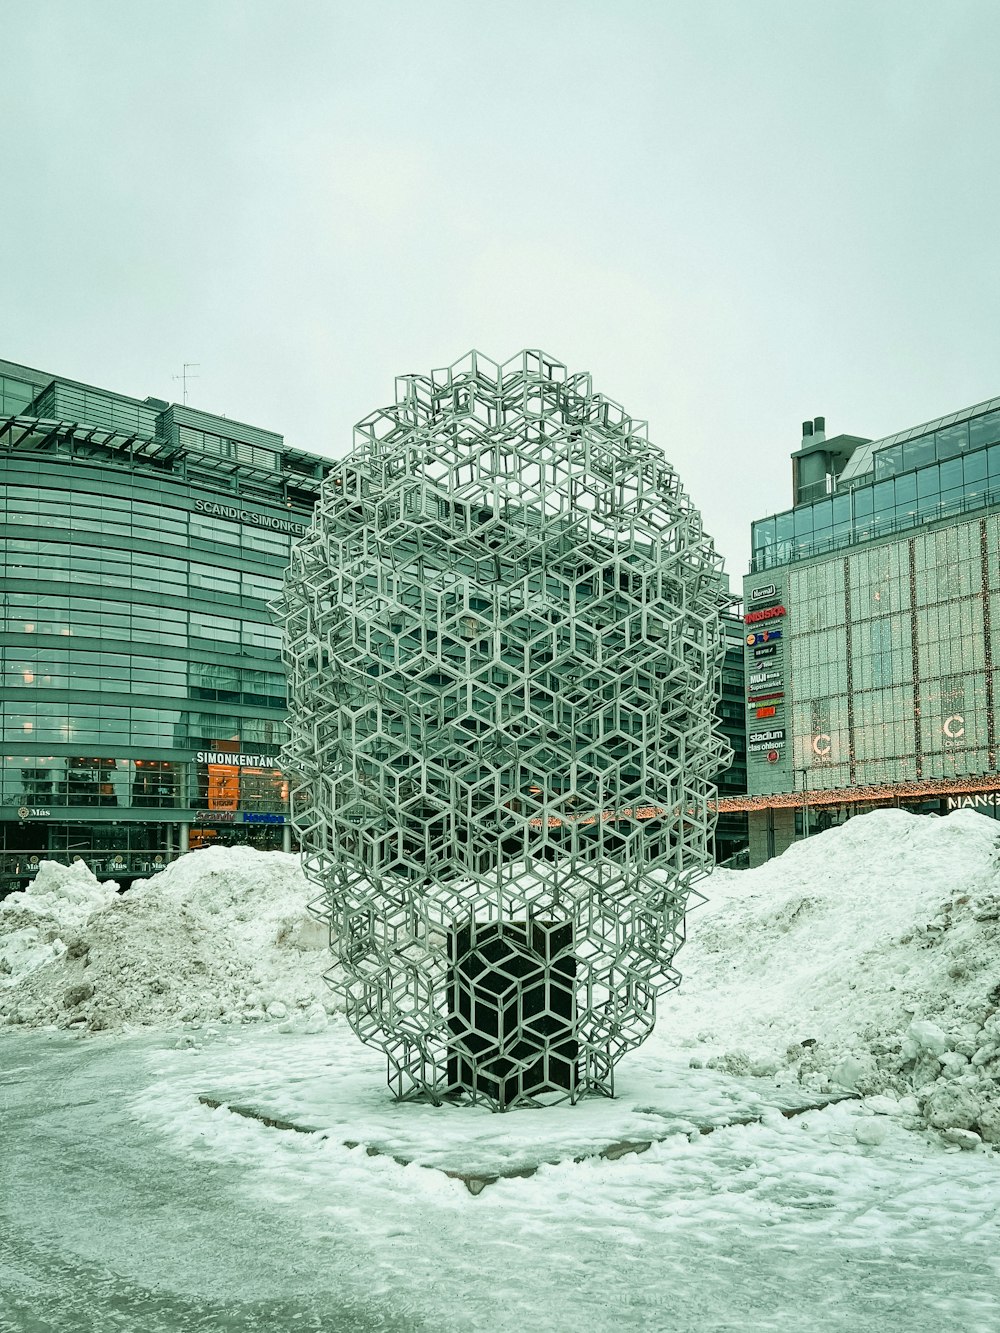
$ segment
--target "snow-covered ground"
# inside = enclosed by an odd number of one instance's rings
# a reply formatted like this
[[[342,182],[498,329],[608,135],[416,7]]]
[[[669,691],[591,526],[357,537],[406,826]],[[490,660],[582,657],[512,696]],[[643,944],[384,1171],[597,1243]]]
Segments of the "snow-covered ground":
[[[321,979],[329,961],[322,932],[304,910],[312,895],[293,858],[243,850],[195,852],[124,896],[99,885],[85,869],[46,866],[31,889],[0,902],[0,1070],[6,1064],[0,1168],[0,1254],[9,1245],[8,1309],[0,1286],[0,1328],[482,1328],[928,1330],[1000,1331],[1000,876],[996,822],[965,810],[941,819],[882,810],[815,837],[754,872],[716,872],[702,887],[709,901],[690,915],[681,990],[663,1000],[654,1037],[619,1064],[617,1099],[496,1116],[478,1108],[397,1106],[387,1094],[381,1057],[357,1044]],[[43,1281],[47,1252],[100,1277],[86,1322],[30,1322],[31,1294]],[[496,1180],[475,1197],[449,1171],[521,1169],[533,1174]],[[648,1150],[605,1161],[601,1146],[656,1139]],[[236,1104],[299,1127],[299,1134],[230,1111]],[[788,1118],[780,1110],[845,1098]],[[169,1216],[150,1213],[162,1188]],[[143,1240],[124,1244],[125,1228],[140,1227]]]
[[[545,1165],[529,1178],[500,1179],[477,1196],[435,1167],[405,1165],[325,1135],[288,1132],[198,1101],[199,1094],[219,1086],[271,1090],[327,1079],[332,1098],[354,1098],[370,1125],[393,1119],[379,1059],[353,1045],[337,1019],[326,1034],[285,1034],[261,1024],[184,1043],[184,1034],[105,1035],[84,1040],[64,1032],[14,1031],[0,1045],[3,1150],[0,1154],[0,1327],[7,1333],[183,1333],[383,1330],[514,1333],[529,1329],[702,1333],[771,1330],[818,1333],[995,1333],[1000,1326],[1000,1232],[996,1164],[984,1151],[948,1153],[934,1136],[849,1101],[787,1120],[779,1114],[706,1134],[675,1132],[639,1155]],[[519,1136],[558,1108],[489,1117],[498,1136]],[[426,1121],[460,1114],[426,1109],[407,1135],[439,1150],[446,1135]],[[708,1070],[686,1089],[684,1063],[673,1066],[686,1113],[697,1115]],[[879,1125],[885,1134],[859,1143],[859,1125]],[[592,1105],[617,1117],[617,1102]]]
[[[732,1074],[751,1074],[815,1091],[846,1090],[901,1099],[904,1117],[1000,1143],[1000,864],[997,822],[966,810],[941,819],[887,810],[860,817],[798,845],[756,871],[717,871],[702,885],[708,901],[689,916],[689,940],[677,957],[685,980],[678,992],[666,998],[643,1059],[684,1051],[690,1060]],[[97,881],[81,862],[69,868],[47,862],[31,888],[0,901],[0,1026],[65,1026],[90,1033],[187,1022],[193,1031],[269,1020],[288,1032],[321,1032],[336,1011],[336,999],[322,978],[329,965],[324,931],[305,910],[314,893],[291,855],[216,848],[190,854],[123,895]]]
[[[992,1143],[1000,1141],[1000,823],[966,810],[941,818],[885,809],[859,818],[791,847],[783,856],[749,872],[716,871],[707,882],[708,903],[689,917],[689,941],[679,956],[684,983],[664,1004],[654,1041],[690,1048],[718,1068],[792,1078],[814,1089],[841,1087],[902,1097],[909,1116],[918,1109],[932,1126],[978,1131]]]

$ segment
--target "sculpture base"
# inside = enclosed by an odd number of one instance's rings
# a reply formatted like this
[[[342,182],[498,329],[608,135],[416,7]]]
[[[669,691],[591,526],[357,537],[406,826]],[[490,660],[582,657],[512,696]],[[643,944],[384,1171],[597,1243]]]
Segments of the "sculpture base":
[[[425,1167],[462,1181],[473,1194],[499,1179],[533,1175],[541,1166],[598,1158],[610,1160],[643,1151],[675,1135],[696,1136],[732,1125],[759,1122],[769,1110],[793,1115],[843,1099],[851,1094],[812,1095],[796,1085],[776,1086],[770,1079],[738,1078],[638,1051],[620,1066],[617,1098],[585,1097],[575,1105],[515,1109],[500,1118],[485,1105],[397,1102],[383,1085],[381,1055],[358,1044],[345,1026],[333,1041],[330,1034],[298,1039],[291,1046],[277,1034],[269,1034],[259,1054],[273,1047],[273,1058],[239,1072],[224,1067],[216,1086],[205,1086],[201,1103],[256,1120],[276,1131],[316,1134],[343,1146],[392,1159],[402,1167]]]

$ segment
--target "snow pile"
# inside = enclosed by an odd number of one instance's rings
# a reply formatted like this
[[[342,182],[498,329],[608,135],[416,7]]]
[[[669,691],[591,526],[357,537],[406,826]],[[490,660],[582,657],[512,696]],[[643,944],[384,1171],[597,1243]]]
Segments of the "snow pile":
[[[119,892],[119,885],[114,881],[98,881],[82,859],[77,858],[69,867],[50,861],[42,861],[37,875],[27,890],[8,895],[0,904],[0,911],[21,911],[38,918],[51,917],[63,928],[72,928],[82,925],[95,912],[109,905]]]
[[[334,1001],[322,975],[329,966],[326,929],[309,917],[305,906],[315,892],[305,881],[295,856],[243,848],[212,848],[184,855],[151,879],[139,881],[123,896],[114,884],[100,884],[80,862],[69,869],[46,861],[29,888],[0,902],[0,1022],[76,1027],[91,1031],[119,1029],[126,1025],[253,1021],[265,1017],[315,1031],[324,1025]]]
[[[643,1057],[686,1051],[692,1062],[736,1076],[750,1074],[817,1092],[850,1091],[867,1098],[869,1111],[941,1130],[959,1147],[1000,1140],[1000,823],[967,810],[941,818],[884,809],[799,843],[756,871],[716,871],[702,886],[709,901],[689,916],[689,941],[679,955],[684,985],[660,1004],[658,1025]],[[322,978],[330,963],[325,930],[305,912],[313,891],[292,855],[214,848],[189,854],[121,896],[79,864],[68,869],[47,862],[29,889],[0,902],[0,1023],[62,1026],[94,1031],[136,1025],[274,1020],[287,1030],[321,1031],[338,1004]]]
[[[702,886],[709,901],[689,918],[689,941],[679,957],[685,979],[680,991],[662,1004],[657,1039],[699,1049],[693,1061],[730,1072],[796,1079],[812,1090],[851,1090],[874,1097],[874,1106],[947,1131],[964,1147],[972,1134],[1000,1143],[1000,884],[997,821],[965,810],[940,818],[883,809],[797,844],[757,870],[738,872],[718,870]]]
[[[113,881],[99,882],[82,860],[77,860],[69,867],[50,861],[42,861],[38,874],[27,891],[10,894],[0,902],[0,984],[18,978],[59,957],[65,951],[64,936],[76,933],[94,912],[108,906],[118,893],[119,885]]]

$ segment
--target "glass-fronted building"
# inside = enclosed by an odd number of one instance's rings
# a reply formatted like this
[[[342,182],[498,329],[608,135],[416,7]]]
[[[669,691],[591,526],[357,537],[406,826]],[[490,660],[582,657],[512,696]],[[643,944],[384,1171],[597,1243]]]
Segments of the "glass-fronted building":
[[[136,399],[0,360],[0,496],[4,574],[0,648],[4,684],[0,864],[0,894],[25,883],[43,856],[63,861],[82,856],[98,875],[129,883],[187,848],[218,841],[288,847],[287,790],[276,759],[284,739],[285,679],[280,657],[280,633],[267,607],[281,585],[291,542],[305,530],[328,461],[288,447],[274,432],[152,398]]]
[[[752,524],[752,568],[744,584],[748,796],[723,806],[748,811],[752,864],[760,864],[799,837],[876,805],[895,804],[918,810],[942,811],[967,803],[994,814],[1000,794],[997,748],[1000,648],[1000,398],[875,441],[843,436],[826,440],[822,419],[805,424],[802,447],[793,456],[793,508]]]

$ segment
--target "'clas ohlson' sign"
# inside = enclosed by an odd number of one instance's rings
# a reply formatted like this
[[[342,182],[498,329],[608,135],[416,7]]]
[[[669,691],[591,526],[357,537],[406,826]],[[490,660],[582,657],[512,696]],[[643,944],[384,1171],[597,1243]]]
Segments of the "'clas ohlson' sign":
[[[301,536],[307,532],[307,525],[292,520],[276,518],[248,510],[196,498],[194,507],[196,512],[215,517],[223,518],[272,530]]]

